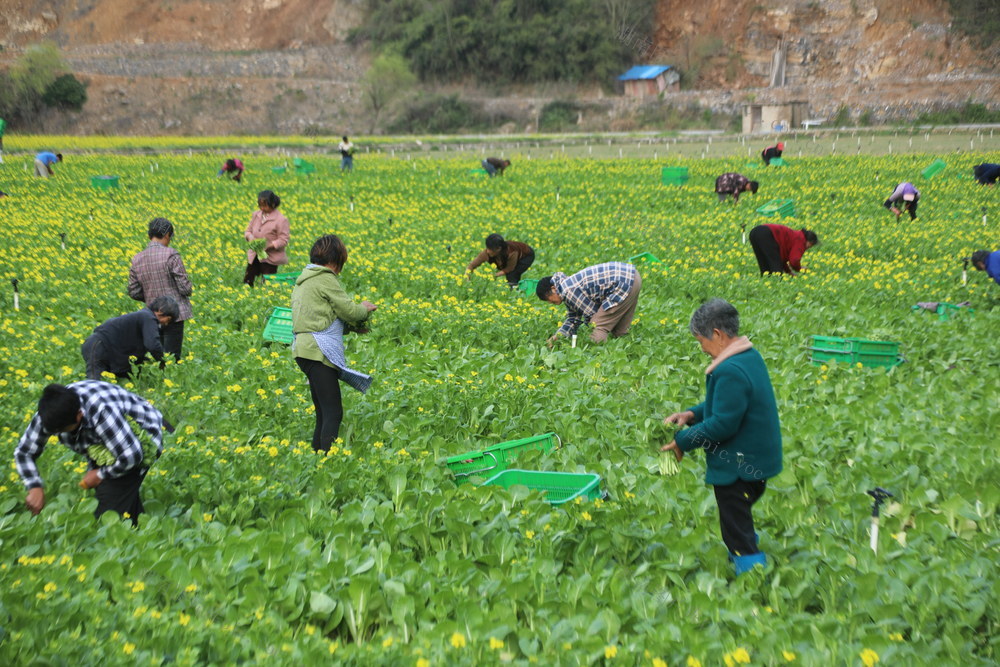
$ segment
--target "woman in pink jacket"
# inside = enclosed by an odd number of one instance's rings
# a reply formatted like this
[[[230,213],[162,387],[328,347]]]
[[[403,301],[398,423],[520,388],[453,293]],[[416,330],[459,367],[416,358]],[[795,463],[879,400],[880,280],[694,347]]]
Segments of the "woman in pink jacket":
[[[280,205],[280,198],[269,189],[258,194],[258,210],[254,212],[245,232],[245,238],[248,243],[256,239],[266,239],[262,257],[252,250],[247,251],[247,266],[243,282],[252,287],[258,275],[276,274],[278,266],[288,263],[286,248],[290,238],[289,220],[277,210]]]

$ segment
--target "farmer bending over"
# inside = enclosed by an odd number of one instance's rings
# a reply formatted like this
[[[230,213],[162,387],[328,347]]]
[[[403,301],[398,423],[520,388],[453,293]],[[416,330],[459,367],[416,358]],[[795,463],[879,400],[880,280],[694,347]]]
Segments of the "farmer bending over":
[[[642,282],[641,277],[635,266],[621,262],[610,262],[588,267],[569,277],[560,272],[541,278],[536,288],[536,294],[539,299],[558,305],[566,302],[567,315],[562,325],[546,342],[550,347],[562,336],[573,336],[583,322],[592,322],[594,328],[589,339],[595,343],[603,343],[610,334],[616,338],[628,334],[635,311]]]

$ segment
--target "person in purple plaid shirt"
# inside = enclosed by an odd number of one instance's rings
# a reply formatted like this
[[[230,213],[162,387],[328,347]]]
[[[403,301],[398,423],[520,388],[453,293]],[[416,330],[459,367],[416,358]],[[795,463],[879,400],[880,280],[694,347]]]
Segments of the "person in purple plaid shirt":
[[[162,452],[164,428],[172,429],[161,413],[145,399],[114,384],[101,381],[85,380],[68,385],[50,384],[44,388],[34,415],[14,452],[14,464],[27,490],[26,505],[36,516],[45,506],[45,493],[36,463],[52,434],[74,452],[87,458],[88,469],[80,483],[84,489],[94,488],[98,502],[95,517],[109,510],[127,514],[135,526],[143,507],[138,491],[152,461],[144,461],[142,445],[126,418],[132,419],[138,427],[147,432],[157,449],[157,456]],[[88,453],[88,446],[103,445],[116,457],[112,465],[98,466]]]
[[[567,309],[567,317],[555,334],[547,340],[550,347],[562,336],[573,336],[583,322],[591,322],[594,326],[589,340],[595,343],[603,343],[610,334],[616,338],[628,334],[635,311],[642,282],[641,277],[634,265],[621,262],[609,262],[588,267],[570,276],[560,272],[541,278],[536,286],[536,294],[539,299],[558,305],[565,302]]]
[[[179,252],[169,247],[175,233],[172,223],[164,218],[155,218],[149,223],[148,230],[149,243],[145,249],[132,258],[127,290],[130,297],[148,304],[160,296],[171,296],[179,305],[179,317],[161,330],[160,335],[163,351],[174,355],[175,359],[181,359],[184,327],[184,321],[192,317],[192,309],[189,299],[193,289]]]

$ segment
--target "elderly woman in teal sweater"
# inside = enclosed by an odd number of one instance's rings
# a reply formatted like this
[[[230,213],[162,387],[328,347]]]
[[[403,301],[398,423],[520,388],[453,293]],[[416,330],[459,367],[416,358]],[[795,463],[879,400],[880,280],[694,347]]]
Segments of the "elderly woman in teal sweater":
[[[346,330],[366,332],[365,323],[370,313],[377,307],[368,301],[355,303],[341,286],[338,278],[347,260],[347,248],[337,235],[325,235],[315,242],[310,252],[310,262],[297,279],[292,294],[292,326],[295,337],[292,348],[296,362],[308,379],[316,417],[312,446],[316,452],[326,452],[338,436],[343,413],[339,380],[364,393],[370,385],[372,377],[351,369],[345,360],[343,338]]]
[[[782,445],[776,401],[767,368],[761,356],[745,336],[739,336],[739,317],[736,308],[722,299],[713,299],[703,304],[691,317],[690,330],[712,361],[706,370],[706,399],[689,410],[668,416],[664,423],[690,427],[676,433],[673,441],[663,447],[663,451],[672,451],[679,461],[686,452],[701,448],[706,451],[706,483],[713,485],[720,515],[721,533],[738,575],[766,562],[766,555],[759,550],[751,509],[766,489],[766,480],[778,474],[782,468]]]

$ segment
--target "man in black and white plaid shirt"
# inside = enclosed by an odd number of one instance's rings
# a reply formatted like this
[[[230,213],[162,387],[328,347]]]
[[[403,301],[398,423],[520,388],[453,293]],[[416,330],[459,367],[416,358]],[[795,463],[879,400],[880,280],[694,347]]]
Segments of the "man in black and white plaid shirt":
[[[36,463],[50,437],[55,434],[63,444],[88,459],[88,469],[80,484],[83,488],[95,488],[98,505],[95,516],[110,510],[123,514],[128,513],[134,524],[143,510],[139,489],[151,461],[144,461],[142,446],[125,417],[130,418],[151,436],[159,455],[162,451],[163,415],[146,400],[113,384],[101,381],[85,380],[68,385],[50,384],[44,389],[38,404],[38,409],[15,450],[15,465],[28,491],[26,503],[33,514],[38,514],[45,505],[45,494]],[[103,445],[117,458],[112,465],[98,466],[86,452],[91,445]]]
[[[548,341],[549,347],[561,336],[573,336],[583,322],[592,322],[593,328],[590,338],[593,343],[603,343],[610,334],[615,337],[621,337],[628,333],[635,311],[642,282],[641,278],[635,266],[621,262],[609,262],[586,268],[569,277],[560,272],[540,279],[535,292],[540,299],[557,305],[566,302],[567,316],[559,329]]]

